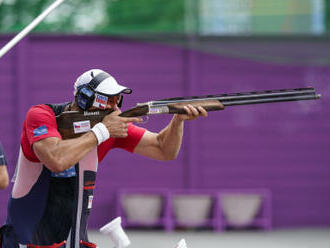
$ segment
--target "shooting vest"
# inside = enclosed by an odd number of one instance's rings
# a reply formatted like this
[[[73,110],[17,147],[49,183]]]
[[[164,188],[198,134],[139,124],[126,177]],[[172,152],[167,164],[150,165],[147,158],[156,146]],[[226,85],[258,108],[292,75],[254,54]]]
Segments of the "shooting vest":
[[[2,248],[17,248],[19,244],[31,244],[26,247],[63,247],[78,248],[96,247],[96,245],[89,242],[87,234],[87,220],[92,206],[93,194],[98,163],[97,147],[89,153],[78,163],[66,171],[59,173],[53,173],[43,165],[42,170],[37,181],[32,187],[28,194],[20,198],[10,198],[8,211],[7,224],[2,230],[3,235]],[[21,149],[17,167],[24,165],[35,166],[35,163],[28,161],[24,156]],[[53,109],[55,116],[64,111],[65,107],[68,103],[54,105],[46,104]]]

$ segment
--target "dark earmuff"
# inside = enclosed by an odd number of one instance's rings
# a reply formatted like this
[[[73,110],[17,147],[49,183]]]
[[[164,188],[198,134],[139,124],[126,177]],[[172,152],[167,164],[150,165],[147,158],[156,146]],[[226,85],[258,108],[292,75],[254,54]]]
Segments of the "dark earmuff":
[[[88,85],[84,85],[79,88],[78,89],[76,96],[76,102],[79,107],[83,110],[85,110],[89,109],[92,105],[95,97],[94,92]]]
[[[95,97],[95,90],[100,83],[104,80],[109,77],[108,73],[103,72],[92,78],[92,80],[87,84],[83,85],[79,87],[75,97],[76,97],[76,102],[79,107],[83,110],[86,110],[90,108],[93,104]]]

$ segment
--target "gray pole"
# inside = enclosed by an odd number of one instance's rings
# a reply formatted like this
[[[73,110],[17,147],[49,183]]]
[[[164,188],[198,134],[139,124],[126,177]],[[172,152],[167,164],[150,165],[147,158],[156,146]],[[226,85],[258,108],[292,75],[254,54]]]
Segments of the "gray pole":
[[[11,40],[0,50],[0,58],[5,54],[22,39],[34,28],[49,14],[61,4],[64,0],[57,0],[51,5],[43,12],[36,18],[27,26]]]

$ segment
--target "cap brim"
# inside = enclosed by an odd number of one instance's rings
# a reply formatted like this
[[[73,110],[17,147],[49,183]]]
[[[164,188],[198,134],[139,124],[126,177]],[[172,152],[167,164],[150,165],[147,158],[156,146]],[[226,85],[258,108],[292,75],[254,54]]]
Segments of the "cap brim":
[[[132,93],[132,89],[129,88],[118,84],[119,83],[113,83],[115,82],[109,83],[106,79],[98,85],[98,87],[94,90],[97,92],[105,95],[109,95],[111,96],[121,94],[121,93],[130,94]]]

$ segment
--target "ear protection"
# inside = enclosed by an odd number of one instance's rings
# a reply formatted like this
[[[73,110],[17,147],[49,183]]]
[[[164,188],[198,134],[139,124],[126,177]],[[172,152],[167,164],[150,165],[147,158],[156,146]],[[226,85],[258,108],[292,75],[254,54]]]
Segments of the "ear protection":
[[[82,110],[86,110],[90,108],[93,104],[95,97],[95,90],[100,83],[104,80],[109,77],[109,74],[102,72],[103,73],[99,73],[96,77],[93,77],[91,81],[87,84],[81,85],[83,86],[78,87],[78,90],[76,94],[76,100],[77,104]]]

